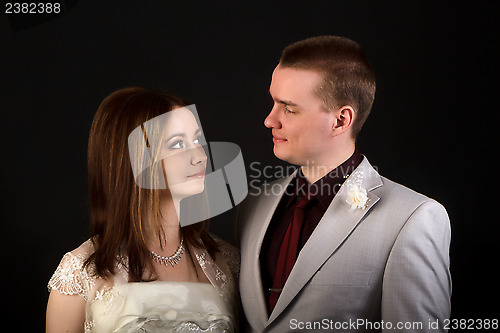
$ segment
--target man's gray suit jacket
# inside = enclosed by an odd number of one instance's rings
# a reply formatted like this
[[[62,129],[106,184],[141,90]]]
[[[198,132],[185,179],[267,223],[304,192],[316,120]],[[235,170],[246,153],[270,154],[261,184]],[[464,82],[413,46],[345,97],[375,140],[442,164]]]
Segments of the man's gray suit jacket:
[[[295,174],[276,181],[266,187],[267,193],[261,188],[260,195],[250,194],[240,206],[238,214],[238,226],[241,252],[240,292],[245,315],[252,331],[263,332],[318,331],[375,332],[443,332],[443,320],[450,317],[451,279],[449,269],[450,224],[446,210],[438,202],[380,176],[365,158],[348,179],[359,177],[369,199],[365,208],[351,208],[347,201],[348,191],[344,182],[312,234],[300,252],[273,311],[269,316],[267,312],[267,301],[261,279],[260,260],[261,245],[272,217],[283,194]]]

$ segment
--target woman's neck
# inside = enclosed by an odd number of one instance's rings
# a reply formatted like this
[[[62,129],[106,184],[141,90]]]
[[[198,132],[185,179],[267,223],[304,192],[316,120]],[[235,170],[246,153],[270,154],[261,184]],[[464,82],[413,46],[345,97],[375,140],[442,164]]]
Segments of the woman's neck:
[[[161,238],[156,234],[150,237],[149,245],[151,249],[156,252],[155,249],[162,250],[162,252],[169,253],[178,248],[180,244],[181,238],[179,219],[179,206],[180,200],[174,200],[170,197],[164,198],[160,201],[160,213],[159,220],[163,234]],[[162,239],[163,244],[159,244],[159,239]]]

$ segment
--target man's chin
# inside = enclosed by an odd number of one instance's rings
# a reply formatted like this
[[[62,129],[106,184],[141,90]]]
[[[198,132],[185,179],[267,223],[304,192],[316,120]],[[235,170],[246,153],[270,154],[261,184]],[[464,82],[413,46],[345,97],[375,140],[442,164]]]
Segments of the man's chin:
[[[276,147],[276,145],[275,144],[273,151],[275,156],[279,159],[283,161],[287,162],[291,164],[297,164],[293,162],[296,161],[291,154],[280,149]]]

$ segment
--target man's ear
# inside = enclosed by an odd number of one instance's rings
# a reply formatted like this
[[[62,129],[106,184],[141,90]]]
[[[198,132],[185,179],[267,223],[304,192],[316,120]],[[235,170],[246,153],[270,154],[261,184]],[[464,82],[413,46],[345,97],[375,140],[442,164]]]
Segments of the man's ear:
[[[335,120],[333,126],[332,131],[333,137],[344,133],[351,128],[355,115],[354,109],[351,106],[347,105],[341,107],[335,111]]]

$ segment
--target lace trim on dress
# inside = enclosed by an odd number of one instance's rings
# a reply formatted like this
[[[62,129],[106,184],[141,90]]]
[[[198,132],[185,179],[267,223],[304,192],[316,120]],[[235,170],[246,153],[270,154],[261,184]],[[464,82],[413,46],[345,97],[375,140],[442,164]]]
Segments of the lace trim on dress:
[[[221,247],[221,251],[228,266],[235,279],[239,278],[240,266],[240,255],[239,250],[235,247],[228,244],[229,245],[223,246]]]
[[[154,333],[165,332],[190,332],[199,333],[222,332],[235,332],[231,324],[230,326],[230,319],[226,318],[218,319],[217,318],[211,319],[207,319],[200,315],[200,319],[195,318],[189,321],[168,320],[159,315],[154,315],[147,318],[141,318],[127,324],[114,332],[118,333],[141,332],[150,332]]]
[[[48,290],[55,290],[65,295],[80,295],[88,302],[88,293],[94,285],[96,279],[94,275],[86,269],[83,269],[83,264],[86,258],[82,255],[75,255],[68,251],[63,257],[55,272],[48,283]]]
[[[239,268],[239,254],[236,248],[232,249],[225,246],[221,246],[222,260],[218,260],[214,261],[210,256],[206,250],[197,248],[193,249],[196,258],[200,266],[211,283],[215,288],[221,297],[227,302],[232,302],[236,296],[237,285],[236,287]]]
[[[228,280],[226,275],[221,271],[217,265],[208,254],[206,250],[194,249],[195,255],[200,265],[200,266],[211,283],[215,288],[219,294],[224,300],[229,301],[231,298],[231,296],[226,285]]]

